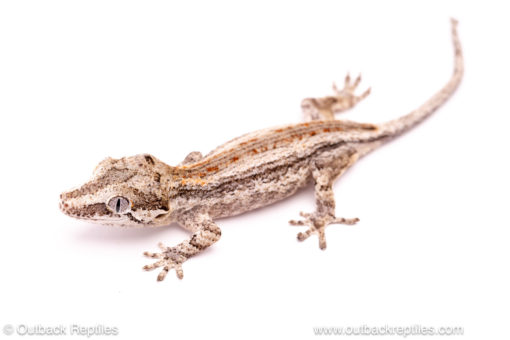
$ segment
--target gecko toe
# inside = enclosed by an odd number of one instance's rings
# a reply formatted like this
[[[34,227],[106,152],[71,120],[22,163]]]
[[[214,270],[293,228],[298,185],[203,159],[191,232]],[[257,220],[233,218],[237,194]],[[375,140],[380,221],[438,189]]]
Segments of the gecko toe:
[[[297,234],[297,238],[299,241],[303,241],[307,239],[313,232],[313,230],[314,229],[310,228],[308,230],[304,232],[300,232]]]
[[[169,266],[165,266],[158,275],[157,277],[157,281],[163,281],[167,274],[169,270]]]
[[[154,253],[146,251],[146,252],[143,253],[144,256],[151,258],[162,258],[162,254],[160,253]]]
[[[325,250],[327,245],[326,242],[325,232],[325,228],[324,227],[317,229],[317,232],[319,240],[319,247],[321,250]]]
[[[305,221],[299,220],[290,220],[289,223],[290,225],[295,226],[302,226],[306,225]]]
[[[342,224],[353,225],[360,221],[360,219],[358,218],[335,218],[334,220],[329,223],[332,224]]]
[[[176,265],[175,267],[176,275],[179,279],[183,279],[183,273],[182,266],[180,265]]]
[[[157,268],[163,266],[166,262],[165,260],[161,260],[156,262],[155,263],[143,266],[143,269],[147,271],[149,271]]]
[[[161,250],[162,251],[164,252],[168,250],[169,247],[165,246],[161,241],[160,243],[159,241],[158,246]]]
[[[305,218],[309,218],[313,215],[311,213],[307,213],[302,211],[298,214],[302,217]]]

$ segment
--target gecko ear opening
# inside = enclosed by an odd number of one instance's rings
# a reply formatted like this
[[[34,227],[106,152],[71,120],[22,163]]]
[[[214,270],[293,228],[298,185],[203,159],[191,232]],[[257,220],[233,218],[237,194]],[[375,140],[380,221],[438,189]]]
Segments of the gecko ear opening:
[[[129,200],[121,196],[115,196],[117,197],[113,197],[108,201],[107,205],[109,209],[113,212],[118,214],[122,214],[126,213],[131,210],[130,209],[131,204],[130,204]]]

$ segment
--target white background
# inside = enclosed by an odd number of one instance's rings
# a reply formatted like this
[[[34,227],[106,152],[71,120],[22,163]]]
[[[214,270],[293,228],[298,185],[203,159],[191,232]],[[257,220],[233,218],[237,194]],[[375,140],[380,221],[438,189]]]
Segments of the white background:
[[[508,141],[509,128],[508,89],[509,73],[508,11],[496,2],[433,1],[351,2],[231,2],[99,1],[1,1],[0,6],[1,223],[0,232],[0,325],[85,326],[103,325],[119,328],[119,338],[175,339],[194,338],[314,338],[313,327],[403,326],[464,327],[466,339],[508,339],[509,302]],[[156,283],[157,272],[146,273],[140,268],[150,262],[141,255],[144,250],[156,251],[159,240],[172,246],[189,236],[176,225],[158,229],[122,229],[94,225],[65,217],[58,209],[58,193],[85,182],[97,163],[107,156],[119,157],[148,152],[170,164],[179,163],[191,150],[206,152],[235,136],[260,128],[300,121],[300,99],[330,94],[333,79],[341,83],[346,72],[364,74],[360,91],[372,85],[372,94],[344,118],[375,123],[405,114],[422,103],[447,81],[453,69],[449,16],[457,17],[465,54],[466,74],[459,90],[450,101],[422,125],[360,161],[334,185],[338,216],[361,218],[357,226],[332,226],[327,229],[328,249],[320,252],[316,236],[300,244],[295,234],[303,229],[286,224],[302,210],[311,212],[314,202],[311,186],[281,203],[240,216],[217,221],[224,234],[218,244],[184,264],[184,279],[180,282],[172,271],[162,283]]]

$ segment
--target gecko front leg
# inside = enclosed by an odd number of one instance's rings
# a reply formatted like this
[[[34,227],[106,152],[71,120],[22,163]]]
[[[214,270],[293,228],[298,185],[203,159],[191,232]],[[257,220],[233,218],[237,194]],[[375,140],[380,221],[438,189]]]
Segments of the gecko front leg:
[[[158,261],[152,264],[143,267],[144,270],[152,270],[159,267],[163,267],[157,278],[158,281],[162,281],[165,277],[170,269],[174,268],[179,279],[183,278],[182,264],[189,258],[198,254],[219,240],[221,236],[221,230],[214,222],[207,213],[199,212],[189,212],[183,216],[178,221],[182,226],[189,230],[194,231],[190,239],[182,242],[176,246],[172,247],[165,246],[161,243],[158,244],[162,252],[158,253],[144,252],[144,255],[148,257],[158,259]]]
[[[298,233],[297,237],[299,241],[303,241],[308,238],[311,234],[317,234],[319,238],[319,246],[322,250],[326,249],[325,229],[328,224],[345,224],[352,225],[360,220],[357,218],[339,218],[335,216],[335,202],[332,187],[334,180],[339,176],[358,159],[358,155],[355,150],[348,148],[344,150],[327,152],[317,159],[312,161],[312,176],[315,183],[314,187],[315,191],[316,209],[314,213],[309,213],[299,212],[304,219],[298,221],[292,220],[288,222],[292,225],[299,226],[310,226],[307,231]]]

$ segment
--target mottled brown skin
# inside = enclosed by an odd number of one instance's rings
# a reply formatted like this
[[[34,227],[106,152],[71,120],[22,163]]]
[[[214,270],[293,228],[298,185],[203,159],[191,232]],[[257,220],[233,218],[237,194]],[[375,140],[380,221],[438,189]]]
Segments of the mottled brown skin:
[[[339,218],[335,216],[335,203],[332,189],[333,181],[361,157],[388,140],[401,134],[425,119],[448,99],[459,85],[463,72],[463,62],[460,44],[456,32],[456,22],[452,20],[452,27],[455,56],[455,69],[450,81],[437,93],[416,110],[398,119],[381,124],[370,124],[333,120],[333,114],[350,108],[369,94],[369,90],[357,97],[354,92],[360,77],[352,85],[348,76],[345,82],[345,88],[339,92],[334,86],[335,95],[322,98],[308,98],[303,100],[302,107],[306,122],[252,132],[225,143],[205,156],[198,152],[192,152],[177,166],[169,166],[152,156],[147,154],[117,159],[107,158],[98,165],[91,180],[79,188],[61,194],[60,208],[66,215],[103,224],[130,226],[161,226],[176,222],[193,233],[191,238],[173,247],[167,247],[160,243],[161,253],[143,253],[148,257],[158,259],[155,263],[145,266],[146,270],[163,267],[157,279],[162,281],[170,269],[174,268],[178,277],[183,278],[182,263],[219,240],[221,231],[213,219],[238,214],[267,205],[292,195],[300,188],[312,182],[315,188],[316,210],[312,213],[301,213],[303,220],[289,222],[293,225],[308,226],[308,230],[297,235],[301,241],[313,234],[318,234],[320,249],[326,249],[325,227],[332,223],[355,224],[358,218]]]

